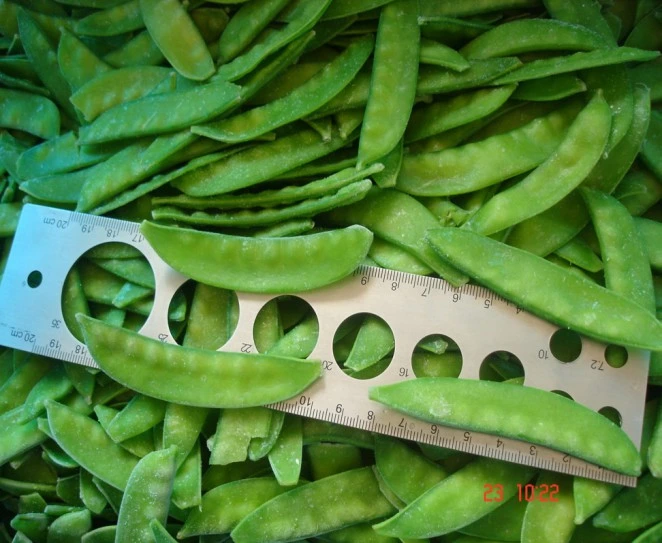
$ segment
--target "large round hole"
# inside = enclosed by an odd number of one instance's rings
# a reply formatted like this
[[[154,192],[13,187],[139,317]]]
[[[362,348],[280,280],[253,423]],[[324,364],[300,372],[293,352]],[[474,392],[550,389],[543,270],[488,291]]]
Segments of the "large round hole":
[[[319,336],[319,322],[316,314],[308,302],[299,297],[287,295],[274,298],[265,304],[257,314],[253,327],[253,337],[256,348],[259,352],[299,358],[306,358],[313,352]]]
[[[560,361],[565,363],[574,361],[581,355],[582,345],[581,337],[573,330],[563,328],[556,331],[550,339],[550,348],[552,355]]]
[[[495,351],[487,356],[481,364],[479,371],[479,378],[483,380],[500,382],[505,381],[516,380],[513,382],[519,382],[525,375],[523,366],[518,357],[508,351]]]
[[[418,342],[412,354],[411,360],[413,372],[416,377],[458,377],[462,369],[462,353],[456,342],[448,336],[441,334],[433,334],[425,337]]]

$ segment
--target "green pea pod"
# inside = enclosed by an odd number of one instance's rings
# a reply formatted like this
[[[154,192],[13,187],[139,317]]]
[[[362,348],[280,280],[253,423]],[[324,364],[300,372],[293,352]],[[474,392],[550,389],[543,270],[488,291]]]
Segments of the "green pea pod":
[[[470,61],[470,67],[462,72],[456,72],[437,66],[421,66],[418,73],[418,78],[416,91],[418,95],[448,93],[471,88],[481,87],[522,66],[522,64],[517,57],[498,57],[493,59],[475,60]]]
[[[50,525],[48,531],[48,543],[73,543],[79,541],[82,536],[91,530],[92,526],[92,516],[89,510],[83,508],[83,510],[68,512],[56,518]]]
[[[558,491],[555,495],[555,502],[549,502],[534,500],[527,504],[522,530],[522,541],[534,543],[541,540],[553,543],[567,543],[571,538],[575,528],[574,519],[575,510],[572,489],[572,480],[570,476],[549,472],[542,472],[535,482],[535,488],[541,492],[541,496],[545,496],[544,492],[546,488],[554,492],[554,485]]]
[[[504,502],[501,506],[474,522],[460,529],[459,532],[479,538],[496,538],[500,541],[511,541],[515,542],[520,541],[524,516],[527,504],[526,500],[519,500],[518,496]]]
[[[182,4],[177,0],[139,0],[140,12],[145,25],[152,38],[170,64],[183,76],[193,80],[205,80],[214,73],[214,63],[211,55],[198,29]]]
[[[143,433],[163,421],[165,414],[166,404],[159,400],[141,395],[136,395],[131,400],[112,420],[106,429],[107,432],[113,441],[120,442]]]
[[[421,63],[427,64],[431,64],[447,68],[459,72],[461,72],[469,68],[471,65],[462,55],[450,47],[443,44],[427,38],[422,38],[420,42],[420,50],[419,59]]]
[[[195,279],[210,285],[233,290],[271,292],[290,292],[314,289],[341,279],[353,271],[366,255],[373,237],[367,229],[356,226],[304,236],[276,239],[239,237],[158,225],[150,222],[144,222],[141,227],[142,232],[160,256],[177,270]],[[190,253],[183,253],[176,247],[187,247],[200,257],[190,260]]]
[[[98,528],[91,530],[87,534],[83,535],[81,539],[81,543],[115,543],[115,536],[117,528],[115,525],[109,525]]]
[[[616,425],[598,413],[580,404],[556,394],[530,387],[504,383],[439,377],[441,378],[425,378],[372,388],[369,393],[371,398],[415,417],[435,423],[505,436],[550,447],[629,475],[638,475],[641,470],[641,459],[636,448],[627,435]],[[521,414],[520,405],[536,406],[528,410],[524,421]],[[565,429],[571,422],[577,431],[569,432]],[[496,412],[500,413],[498,420],[493,417]],[[556,413],[553,418],[548,413]]]
[[[168,401],[203,407],[243,407],[266,404],[286,399],[300,392],[320,376],[320,365],[316,362],[261,355],[249,355],[192,349],[164,343],[140,335],[134,332],[114,327],[81,315],[79,319],[90,353],[105,372],[118,382],[123,382],[138,392]],[[142,371],[137,371],[129,360],[142,360]],[[116,348],[118,344],[127,346],[119,354]],[[222,389],[217,388],[220,382],[227,383]],[[178,375],[178,379],[173,382],[172,375]]]
[[[483,499],[485,480],[502,485],[504,492],[504,500],[514,496],[517,491],[517,483],[527,483],[534,473],[533,468],[486,458],[479,458],[435,485],[409,504],[394,516],[374,526],[379,534],[402,538],[421,538],[438,536],[454,531],[473,522],[497,508],[501,503],[493,501],[487,502]],[[444,510],[444,514],[437,513]]]
[[[101,59],[86,45],[76,36],[68,30],[64,30],[60,38],[57,53],[58,64],[64,78],[69,85],[73,92],[97,76],[111,69],[109,65]]]
[[[380,492],[377,482],[370,467],[365,467],[341,473],[295,488],[268,501],[243,519],[231,532],[232,539],[237,543],[266,543],[270,541],[292,541],[321,534],[353,524],[377,519],[393,512],[393,508]],[[297,511],[296,522],[292,519],[291,511]],[[334,496],[335,500],[329,501],[328,496]]]
[[[128,1],[100,11],[94,12],[79,20],[76,24],[75,28],[76,32],[83,35],[100,36],[112,36],[125,33],[144,28],[144,24],[140,9],[139,0],[128,0]]]
[[[220,415],[214,437],[209,460],[210,464],[219,464],[223,465],[247,460],[249,444],[253,438],[263,438],[268,435],[271,416],[271,411],[262,407],[251,407],[240,409],[225,409]]]
[[[116,541],[150,541],[153,536],[149,525],[150,520],[155,519],[164,524],[167,518],[175,471],[175,447],[166,449],[155,451],[142,458],[136,465],[127,481],[126,490],[122,499],[118,516]]]
[[[8,89],[0,89],[0,126],[24,131],[44,139],[52,138],[58,135],[60,128],[60,115],[57,106],[48,98],[21,91]]]
[[[375,49],[370,88],[363,125],[359,142],[358,161],[359,168],[374,162],[387,154],[397,145],[404,134],[415,99],[418,68],[420,38],[417,17],[417,4],[406,0],[397,0],[386,5],[381,11]]]
[[[578,3],[561,0],[543,0],[544,6],[553,18],[579,25],[591,30],[602,37],[605,41],[607,45],[615,45],[614,37],[608,24],[602,15],[600,4],[595,2],[584,2]]]
[[[611,123],[611,112],[607,103],[599,92],[583,109],[571,125],[563,140],[555,151],[529,175],[514,185],[491,198],[463,227],[488,235],[498,232],[529,218],[553,206],[580,184],[589,174],[600,159],[605,148],[609,136]]]
[[[188,509],[199,506],[201,501],[201,488],[202,484],[201,461],[201,450],[200,441],[196,441],[194,446],[177,470],[174,480],[172,494],[172,503],[181,509]]]
[[[587,85],[583,80],[572,74],[561,74],[519,83],[517,88],[511,97],[517,100],[542,101],[556,101],[583,92],[587,91]]]
[[[269,464],[273,473],[281,486],[292,486],[298,484],[302,467],[303,445],[303,431],[301,418],[288,414],[285,418],[279,435],[268,455]]]
[[[160,65],[165,59],[163,55],[151,37],[149,33],[145,30],[118,48],[106,55],[103,60],[112,66],[117,68],[129,66],[154,65]]]

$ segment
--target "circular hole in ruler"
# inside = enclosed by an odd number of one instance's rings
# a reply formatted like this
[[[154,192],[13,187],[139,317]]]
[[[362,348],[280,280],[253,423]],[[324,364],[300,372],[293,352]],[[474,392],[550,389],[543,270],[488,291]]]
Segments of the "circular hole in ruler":
[[[610,366],[616,368],[620,368],[624,366],[627,362],[628,358],[628,352],[626,348],[622,346],[610,344],[605,349],[605,354],[604,352],[605,359]]]
[[[571,400],[573,400],[572,396],[568,393],[566,391],[560,390],[553,390],[550,392],[552,392],[559,395]]]
[[[558,360],[565,363],[574,361],[581,355],[582,345],[581,337],[575,331],[563,328],[559,329],[551,336],[549,344],[552,355]]]
[[[613,407],[609,406],[606,406],[598,410],[598,414],[599,413],[620,427],[622,424],[622,419],[621,415],[619,411]]]
[[[217,350],[228,341],[236,329],[239,316],[239,306],[236,294],[232,291],[215,287],[189,280],[180,286],[171,299],[168,311],[168,322],[171,335],[179,343],[185,346],[202,349]]]
[[[253,337],[257,352],[302,358],[308,357],[314,349],[319,337],[319,322],[316,314],[308,302],[296,296],[286,295],[273,298],[262,307],[256,317],[253,327]]]
[[[425,337],[418,342],[412,354],[411,360],[413,372],[416,377],[458,377],[462,369],[462,354],[460,349],[454,340],[443,334],[433,334]]]
[[[151,311],[154,300],[154,275],[150,264],[139,250],[127,244],[115,242],[96,245],[79,257],[69,271],[65,279],[61,298],[63,315],[67,327],[76,338],[82,341],[82,335],[75,319],[75,313],[84,313],[114,325],[137,331],[141,328]]]
[[[38,270],[34,270],[28,274],[27,279],[27,285],[31,288],[36,288],[40,286],[42,282],[43,278],[42,273]]]
[[[370,379],[384,372],[391,361],[395,344],[394,335],[389,325],[380,317],[371,313],[359,313],[351,316],[341,323],[334,335],[333,348],[334,358],[343,371],[348,375],[357,379]],[[405,367],[399,369],[403,377],[408,376],[409,368]]]
[[[479,378],[482,380],[502,382],[517,379],[523,379],[525,375],[524,368],[518,357],[508,351],[499,350],[490,354],[482,361],[479,371]]]

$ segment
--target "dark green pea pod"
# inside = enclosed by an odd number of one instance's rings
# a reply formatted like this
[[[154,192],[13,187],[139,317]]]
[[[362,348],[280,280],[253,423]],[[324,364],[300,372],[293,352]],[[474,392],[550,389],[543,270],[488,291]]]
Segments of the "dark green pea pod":
[[[436,66],[421,66],[418,73],[418,78],[416,91],[418,95],[448,93],[471,88],[481,87],[522,66],[521,61],[515,57],[499,57],[494,59],[476,60],[470,61],[470,67],[462,72],[455,72]]]
[[[239,237],[158,225],[150,222],[144,222],[141,227],[142,232],[160,256],[174,268],[196,280],[215,286],[234,290],[272,292],[290,292],[314,289],[341,279],[353,271],[366,255],[372,240],[372,234],[365,228],[356,226],[304,236],[275,239]],[[200,256],[193,261],[176,247],[188,247]]]
[[[319,377],[320,367],[317,362],[262,355],[249,355],[192,349],[160,342],[123,329],[113,327],[87,317],[79,316],[88,348],[99,365],[115,380],[126,383],[135,390],[154,397],[183,404],[205,407],[243,407],[266,404],[286,399],[299,393]],[[143,371],[136,371],[129,360],[142,360]],[[126,346],[121,353],[117,353],[116,345],[121,343]],[[218,389],[219,382],[227,383],[225,387]],[[173,375],[179,376],[176,381],[171,380]],[[199,381],[204,376],[205,382]]]
[[[597,2],[567,2],[564,0],[543,0],[544,6],[553,18],[582,26],[594,32],[602,37],[608,45],[615,45],[615,40],[610,28],[601,12],[601,5]]]

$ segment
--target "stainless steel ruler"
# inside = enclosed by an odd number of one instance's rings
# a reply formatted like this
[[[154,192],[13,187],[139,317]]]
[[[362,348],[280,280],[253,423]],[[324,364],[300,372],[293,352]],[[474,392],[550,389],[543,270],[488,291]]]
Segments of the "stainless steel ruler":
[[[584,461],[541,446],[495,436],[431,424],[402,415],[368,399],[368,387],[414,378],[411,355],[420,339],[433,334],[447,335],[457,343],[463,356],[461,378],[478,378],[482,361],[493,352],[506,351],[516,356],[524,367],[525,385],[562,392],[592,409],[612,408],[620,414],[622,427],[636,445],[640,445],[648,366],[648,352],[629,348],[624,366],[612,367],[607,360],[605,345],[581,336],[581,351],[576,360],[565,363],[555,357],[549,341],[559,328],[527,312],[485,288],[470,284],[457,289],[440,279],[364,266],[346,279],[323,289],[295,294],[310,304],[319,320],[319,339],[310,357],[321,361],[324,376],[298,397],[272,405],[275,409],[380,433],[569,474],[631,486],[636,485],[636,479],[594,466]],[[139,333],[174,344],[167,318],[169,302],[179,287],[189,279],[164,264],[141,234],[136,223],[29,204],[24,206],[0,287],[0,341],[2,345],[96,368],[84,345],[74,338],[64,323],[61,300],[64,278],[80,256],[92,247],[108,242],[122,242],[140,250],[153,269],[156,284],[153,308]],[[348,376],[336,362],[333,353],[333,335],[344,320],[357,313],[371,313],[384,319],[394,332],[395,346],[391,363],[381,375],[364,381]],[[232,337],[220,350],[254,352],[253,326],[258,311],[274,296],[239,292],[239,321]]]

